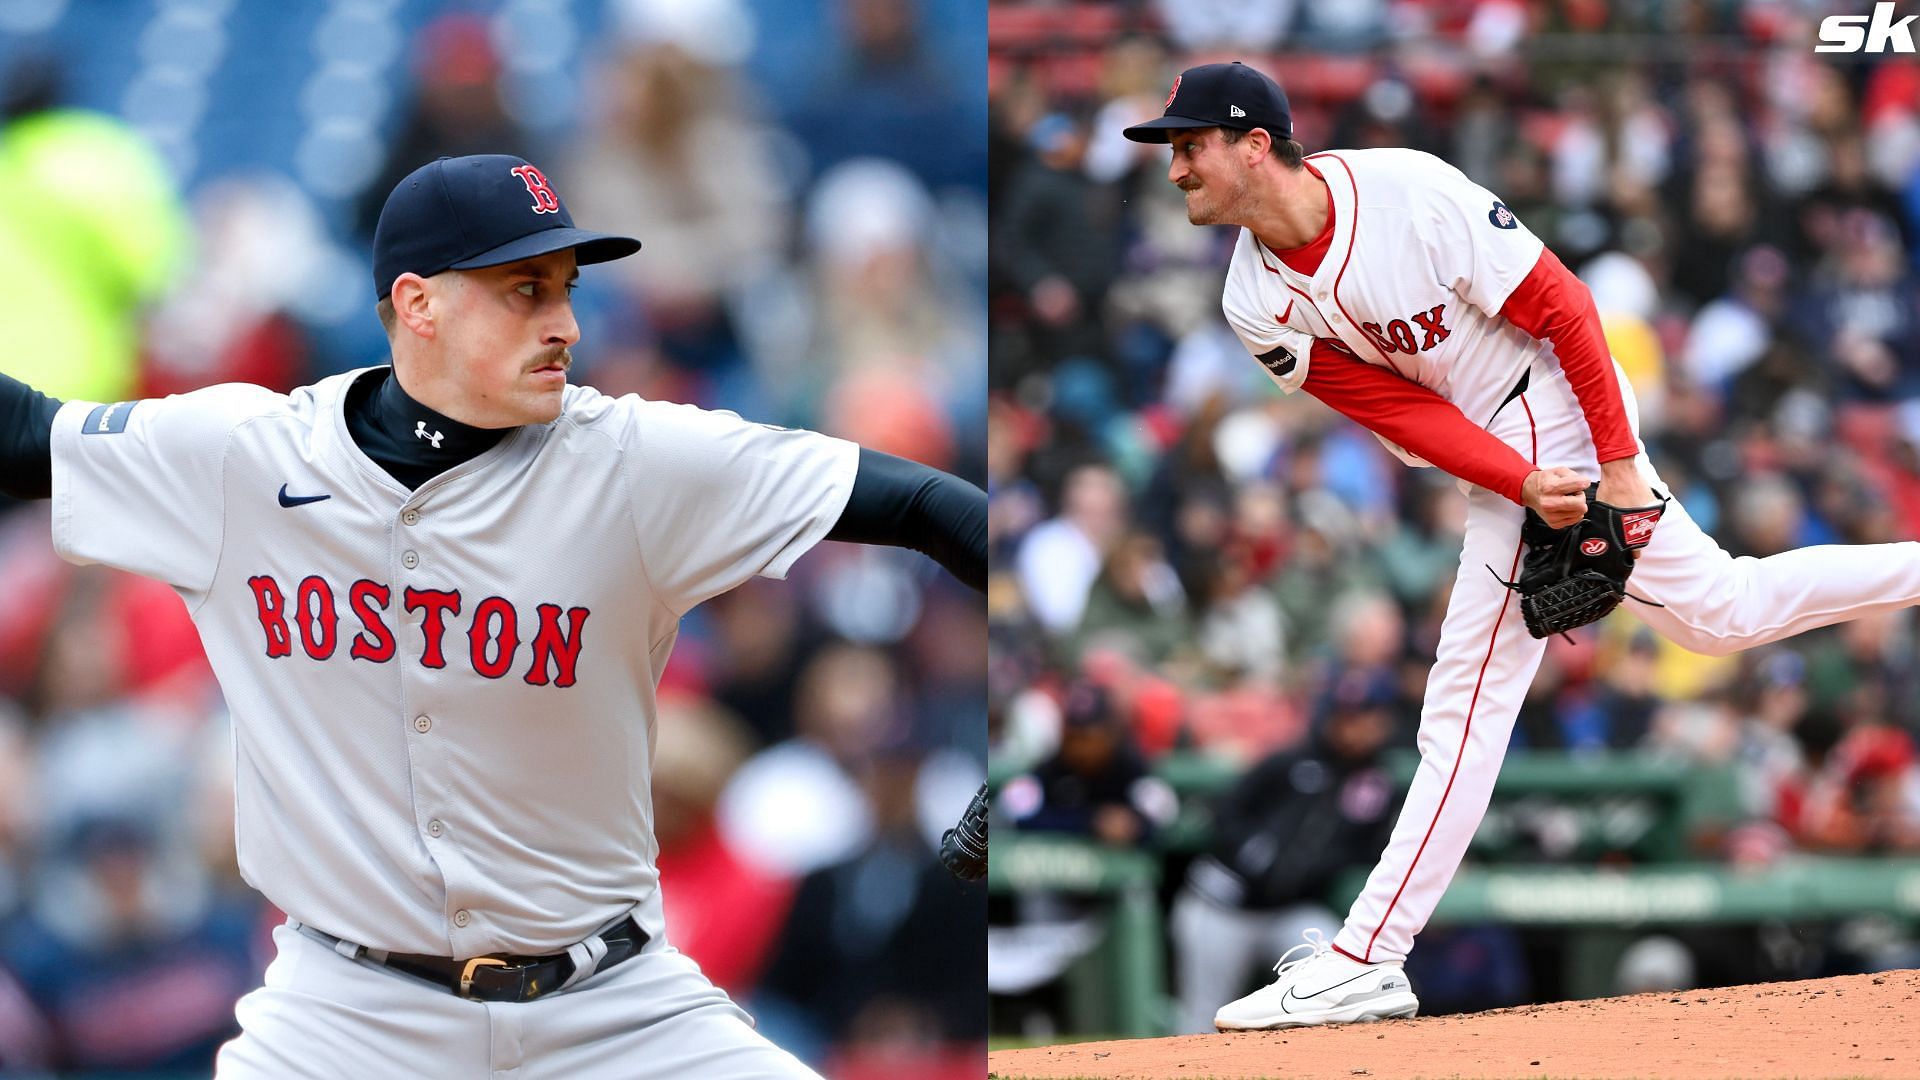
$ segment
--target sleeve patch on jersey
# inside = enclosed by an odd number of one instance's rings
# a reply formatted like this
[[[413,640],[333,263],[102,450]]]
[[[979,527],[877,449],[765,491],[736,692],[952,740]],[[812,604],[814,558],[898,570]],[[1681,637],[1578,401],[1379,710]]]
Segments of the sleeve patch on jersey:
[[[82,429],[82,434],[112,434],[124,432],[131,412],[138,402],[120,402],[111,404],[97,406],[88,415]]]
[[[1291,373],[1297,363],[1296,355],[1284,346],[1279,346],[1269,351],[1259,355],[1256,359],[1276,377],[1284,377]]]
[[[1493,204],[1488,216],[1490,223],[1499,228],[1511,230],[1517,227],[1518,223],[1517,217],[1503,202],[1496,200]]]

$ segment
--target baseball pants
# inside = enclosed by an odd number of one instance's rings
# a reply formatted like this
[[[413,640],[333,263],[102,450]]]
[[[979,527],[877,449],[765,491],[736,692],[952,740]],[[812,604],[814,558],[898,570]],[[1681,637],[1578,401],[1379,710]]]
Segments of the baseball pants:
[[[705,1080],[820,1080],[817,1074],[755,1032],[749,1017],[703,975],[693,960],[656,940],[638,955],[569,989],[522,1004],[468,1001],[406,975],[364,960],[348,960],[315,939],[284,924],[273,931],[278,954],[265,973],[265,985],[242,998],[236,1011],[244,1032],[221,1048],[216,1065],[217,1080],[355,1080],[368,1077],[431,1077],[437,1080],[535,1080],[698,1077]]]
[[[1365,962],[1403,961],[1449,884],[1487,808],[1515,718],[1546,647],[1524,629],[1517,596],[1494,578],[1516,579],[1524,552],[1519,535],[1525,510],[1477,486],[1468,491],[1469,510],[1460,565],[1428,679],[1417,740],[1421,761],[1390,839],[1334,942],[1340,951]],[[1920,543],[1809,547],[1762,558],[1734,558],[1702,531],[1676,499],[1670,503],[1630,580],[1629,591],[1666,606],[1660,608],[1630,600],[1623,605],[1665,638],[1696,653],[1723,655],[1784,638],[1809,629],[1920,603]],[[1531,389],[1503,407],[1488,430],[1542,467],[1567,466],[1597,478],[1596,455],[1583,411],[1559,368],[1542,361],[1532,370]],[[1657,492],[1669,493],[1642,448],[1638,467]],[[1631,387],[1615,365],[1629,417],[1638,433],[1637,410]]]

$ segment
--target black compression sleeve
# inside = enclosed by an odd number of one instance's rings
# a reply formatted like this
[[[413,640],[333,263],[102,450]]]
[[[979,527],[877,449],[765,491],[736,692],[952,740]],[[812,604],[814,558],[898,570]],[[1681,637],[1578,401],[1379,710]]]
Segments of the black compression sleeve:
[[[63,403],[0,373],[0,493],[21,499],[50,497],[51,492],[51,434],[54,417]]]
[[[987,578],[986,495],[979,488],[947,473],[898,457],[861,447],[855,480],[846,508],[826,539],[912,548],[929,556],[965,584],[984,593]]]

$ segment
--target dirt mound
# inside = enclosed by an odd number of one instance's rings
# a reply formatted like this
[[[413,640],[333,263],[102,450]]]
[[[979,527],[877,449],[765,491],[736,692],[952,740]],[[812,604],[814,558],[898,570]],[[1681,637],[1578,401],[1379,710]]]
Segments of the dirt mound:
[[[1455,1077],[1492,1078],[1707,1078],[1920,1077],[1920,970],[1523,1007],[1473,1014],[1301,1030],[1062,1045],[989,1054],[990,1077],[1001,1078],[1240,1078],[1271,1077],[1385,1080]]]

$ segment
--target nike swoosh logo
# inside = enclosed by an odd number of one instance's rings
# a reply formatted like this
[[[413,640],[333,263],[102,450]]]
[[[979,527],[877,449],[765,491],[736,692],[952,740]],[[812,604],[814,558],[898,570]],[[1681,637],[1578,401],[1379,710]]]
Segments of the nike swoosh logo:
[[[1324,987],[1308,995],[1300,995],[1297,986],[1290,987],[1282,1001],[1282,1011],[1290,1014],[1291,1010],[1287,1006],[1288,1000],[1299,1000],[1304,1001],[1308,998],[1318,996],[1330,992],[1367,976],[1371,972],[1364,972],[1344,981]]]
[[[289,508],[325,500],[331,498],[331,494],[323,494],[308,496],[291,496],[288,491],[288,485],[284,484],[278,492],[279,505],[285,508]]]
[[[1294,306],[1297,301],[1291,300],[1285,312],[1277,317],[1277,322],[1283,325],[1287,324]]]

